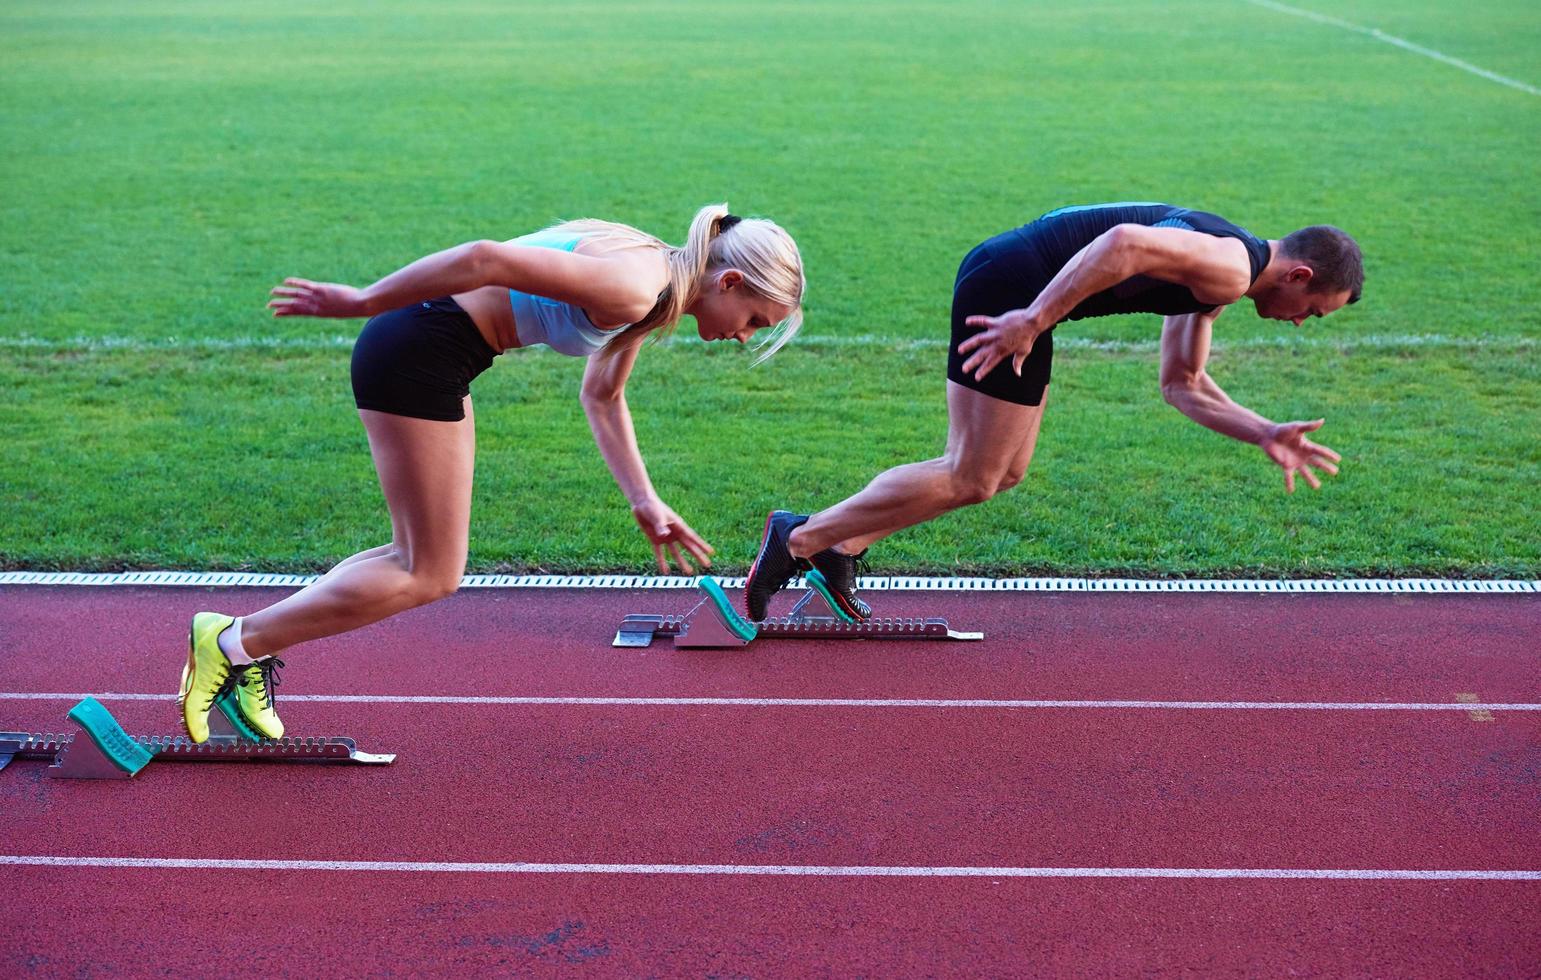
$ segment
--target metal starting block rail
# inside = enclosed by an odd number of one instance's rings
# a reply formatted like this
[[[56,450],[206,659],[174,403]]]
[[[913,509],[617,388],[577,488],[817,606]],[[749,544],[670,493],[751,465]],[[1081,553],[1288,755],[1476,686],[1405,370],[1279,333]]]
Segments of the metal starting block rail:
[[[703,577],[701,586],[706,595],[683,616],[632,614],[626,617],[616,633],[612,647],[648,647],[656,636],[672,636],[676,648],[742,647],[755,639],[898,639],[983,640],[983,632],[953,630],[945,618],[875,618],[855,623],[839,616],[816,588],[807,588],[787,616],[754,623],[737,615],[713,579]]]
[[[179,762],[260,762],[389,765],[396,755],[361,752],[351,737],[257,739],[228,703],[217,703],[220,710],[210,712],[210,736],[204,743],[194,743],[184,735],[129,736],[102,703],[88,697],[75,706],[67,716],[80,727],[72,734],[0,732],[0,770],[14,759],[53,761],[46,771],[52,778],[129,779],[152,761]]]

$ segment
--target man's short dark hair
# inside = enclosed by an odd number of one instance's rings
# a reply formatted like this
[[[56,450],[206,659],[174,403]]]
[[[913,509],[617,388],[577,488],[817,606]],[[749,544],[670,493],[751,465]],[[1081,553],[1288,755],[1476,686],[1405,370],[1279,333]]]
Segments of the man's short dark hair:
[[[1349,304],[1357,302],[1361,294],[1364,276],[1361,251],[1354,239],[1345,232],[1333,226],[1317,225],[1300,229],[1286,236],[1280,243],[1280,251],[1284,256],[1310,266],[1314,274],[1307,291],[1315,293],[1349,291]]]

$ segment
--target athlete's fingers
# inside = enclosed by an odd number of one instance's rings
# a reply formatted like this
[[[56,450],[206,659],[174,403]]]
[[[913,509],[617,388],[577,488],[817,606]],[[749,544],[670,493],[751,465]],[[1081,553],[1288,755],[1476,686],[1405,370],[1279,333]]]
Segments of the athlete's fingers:
[[[1342,459],[1341,455],[1327,447],[1307,441],[1304,444],[1306,449],[1315,455],[1340,463]]]
[[[965,322],[967,326],[984,329],[993,327],[997,321],[997,318],[985,315],[974,315],[966,317]]]
[[[295,287],[277,286],[270,290],[270,296],[295,297],[304,295],[308,292]]]
[[[1287,468],[1285,472],[1285,481],[1287,492],[1291,494],[1295,491],[1294,474],[1293,469],[1289,469]]]
[[[1338,467],[1328,460],[1319,456],[1315,456],[1311,459],[1310,464],[1332,475],[1337,475],[1339,471]]]
[[[290,286],[298,286],[308,288],[314,288],[316,284],[315,282],[296,277],[287,277],[284,281],[283,285]]]
[[[692,546],[687,543],[686,549],[699,565],[704,569],[711,567],[711,561],[709,555],[701,549]]]
[[[1014,373],[1021,378],[1023,365],[1027,355],[1023,353],[1018,353],[1012,356],[1012,368]]]
[[[678,521],[675,526],[674,540],[682,543],[691,554],[699,561],[706,565],[710,564],[709,556],[715,550],[697,533],[682,521]]]
[[[997,355],[992,352],[983,362],[975,373],[975,381],[982,382],[985,376],[995,369],[1003,358],[1002,355]]]
[[[716,552],[709,543],[690,527],[682,522],[678,522],[678,538],[695,554],[699,556],[712,554]]]
[[[664,547],[662,544],[654,543],[655,558],[659,574],[664,575],[668,574],[669,568],[665,555]]]
[[[959,344],[958,349],[960,353],[965,354],[993,340],[995,335],[989,331],[985,331],[966,339]]]
[[[684,554],[677,543],[670,542],[668,546],[672,553],[673,557],[679,568],[687,574],[692,575],[696,574],[696,568]]]
[[[985,376],[989,374],[998,365],[1000,358],[996,357],[990,357],[981,362],[980,366],[976,370],[974,375],[976,382],[982,382]]]
[[[1302,475],[1313,490],[1319,490],[1321,487],[1321,481],[1308,465],[1301,465],[1300,470]]]
[[[975,344],[971,354],[966,360],[962,369],[964,373],[968,373],[980,364],[994,355],[994,345],[981,344]],[[962,344],[959,349],[962,351]],[[987,335],[978,335],[982,337]]]

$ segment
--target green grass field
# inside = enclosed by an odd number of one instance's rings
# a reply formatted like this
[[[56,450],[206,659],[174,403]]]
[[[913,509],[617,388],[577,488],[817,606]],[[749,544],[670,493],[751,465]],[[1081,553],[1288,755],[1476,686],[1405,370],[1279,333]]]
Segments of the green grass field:
[[[1219,212],[1269,238],[1316,221],[1350,229],[1368,255],[1365,301],[1303,329],[1256,319],[1245,302],[1218,321],[1212,373],[1238,400],[1275,419],[1328,417],[1320,439],[1347,457],[1341,478],[1291,497],[1262,453],[1191,425],[1156,390],[1156,317],[1083,321],[1060,328],[1051,406],[1028,481],[1009,494],[891,538],[871,554],[876,571],[991,573],[1541,575],[1540,384],[1541,99],[1365,36],[1244,2],[802,3],[331,4],[15,3],[0,10],[0,521],[0,565],[15,568],[241,568],[311,571],[388,537],[388,524],[346,381],[352,321],[270,320],[266,290],[287,274],[363,284],[426,252],[474,238],[515,236],[560,218],[593,215],[629,221],[677,242],[696,207],[716,200],[779,220],[800,240],[811,285],[804,336],[768,364],[683,338],[646,351],[629,392],[639,436],[660,493],[717,546],[724,570],[745,569],[767,507],[819,508],[858,488],[880,469],[941,450],[947,303],[957,261],[977,241],[1061,204],[1158,199]],[[652,557],[592,446],[576,398],[578,362],[539,350],[504,357],[475,387],[480,445],[472,570],[646,570]],[[1521,0],[1450,11],[1432,0],[1299,0],[1316,11],[1383,30],[1534,86],[1541,85],[1541,12]]]

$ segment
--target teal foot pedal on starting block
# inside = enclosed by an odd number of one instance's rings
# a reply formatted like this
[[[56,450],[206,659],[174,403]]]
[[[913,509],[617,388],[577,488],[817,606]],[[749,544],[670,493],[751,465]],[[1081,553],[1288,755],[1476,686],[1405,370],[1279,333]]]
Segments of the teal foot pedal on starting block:
[[[228,723],[228,731],[216,723],[211,725],[211,735],[232,735],[241,741],[252,742],[260,742],[264,738],[246,720],[239,708],[236,694],[233,689],[220,695],[215,702],[215,706]]]
[[[275,763],[321,763],[381,766],[393,763],[395,755],[361,752],[349,737],[257,739],[233,702],[209,717],[211,733],[204,743],[194,743],[185,735],[129,736],[108,709],[95,699],[87,696],[67,714],[80,728],[75,734],[0,732],[0,770],[14,759],[52,761],[46,772],[50,777],[84,779],[130,779],[151,761],[184,763],[253,761]]]
[[[842,605],[836,601],[826,580],[822,573],[816,569],[810,569],[805,574],[804,578],[806,585],[817,593],[824,600],[829,610],[838,621],[846,623],[854,623],[859,622],[856,618],[845,611]]]
[[[80,725],[82,732],[63,747],[59,758],[52,767],[60,771],[55,775],[77,778],[130,778],[144,768],[153,758],[153,754],[125,731],[106,707],[92,697],[86,697],[68,713],[68,718]]]
[[[706,596],[688,619],[688,624],[675,640],[676,647],[709,647],[744,646],[758,636],[758,626],[739,615],[718,582],[710,576],[701,576],[700,587]],[[704,611],[709,611],[710,615],[699,615]]]

